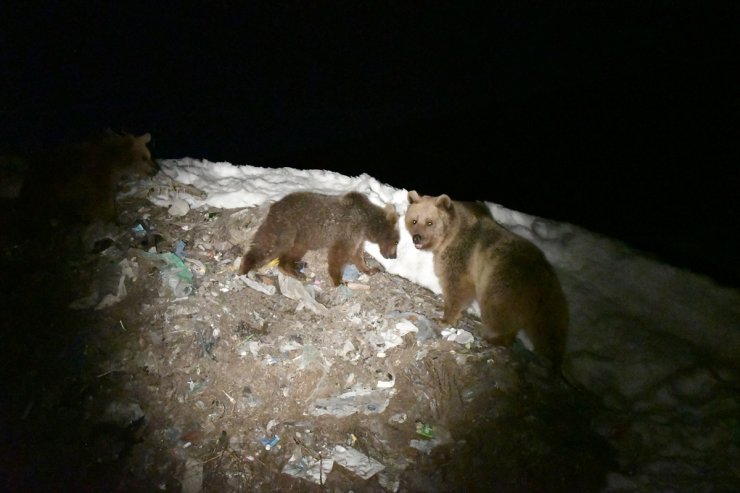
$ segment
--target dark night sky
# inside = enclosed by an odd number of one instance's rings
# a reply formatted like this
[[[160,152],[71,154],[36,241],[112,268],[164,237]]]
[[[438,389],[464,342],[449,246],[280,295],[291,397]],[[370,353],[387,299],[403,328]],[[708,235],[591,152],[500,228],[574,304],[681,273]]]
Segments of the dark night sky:
[[[153,134],[152,150],[159,158],[191,157],[242,164],[329,169],[353,176],[365,172],[394,187],[496,202],[513,209],[575,224],[615,237],[676,265],[707,273],[723,282],[740,286],[737,233],[740,215],[740,80],[731,72],[740,66],[740,11],[730,2],[610,2],[522,2],[449,2],[445,9],[428,2],[327,2],[319,9],[311,2],[267,2],[268,6],[227,9],[202,2],[198,9],[168,2],[106,2],[88,10],[73,2],[47,2],[42,8],[28,2],[4,2],[0,8],[0,152],[26,151],[81,139],[104,128]]]

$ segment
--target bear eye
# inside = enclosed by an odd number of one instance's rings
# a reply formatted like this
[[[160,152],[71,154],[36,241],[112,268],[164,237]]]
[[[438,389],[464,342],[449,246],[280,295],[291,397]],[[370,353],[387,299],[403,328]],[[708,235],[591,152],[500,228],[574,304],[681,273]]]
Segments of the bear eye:
[[[412,222],[413,225],[416,225],[418,221],[415,219],[413,219]]]
[[[427,221],[426,225],[431,227],[433,224],[433,222],[431,221]]]

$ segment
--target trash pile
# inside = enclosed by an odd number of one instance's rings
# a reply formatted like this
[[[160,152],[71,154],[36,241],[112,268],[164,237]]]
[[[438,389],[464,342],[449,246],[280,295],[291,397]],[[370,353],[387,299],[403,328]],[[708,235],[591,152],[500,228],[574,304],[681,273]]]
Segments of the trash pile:
[[[491,347],[476,337],[478,320],[470,314],[454,329],[440,326],[441,298],[409,281],[383,272],[369,277],[346,265],[343,286],[333,288],[326,273],[326,252],[309,252],[304,259],[305,283],[283,275],[273,262],[246,277],[237,275],[240,257],[267,211],[266,206],[236,210],[208,208],[193,210],[181,199],[164,208],[147,199],[151,191],[142,189],[121,199],[119,227],[88,233],[90,248],[69,262],[66,310],[70,312],[69,340],[60,349],[66,362],[78,362],[75,376],[58,374],[59,395],[46,395],[40,386],[26,385],[29,410],[23,418],[29,429],[40,430],[50,418],[65,438],[47,459],[60,469],[76,471],[74,484],[84,490],[90,484],[113,491],[342,491],[596,491],[612,464],[611,448],[589,426],[597,405],[588,394],[548,375],[534,356],[519,344],[509,349]],[[60,413],[69,398],[73,396],[72,412]],[[182,191],[164,190],[174,198]]]

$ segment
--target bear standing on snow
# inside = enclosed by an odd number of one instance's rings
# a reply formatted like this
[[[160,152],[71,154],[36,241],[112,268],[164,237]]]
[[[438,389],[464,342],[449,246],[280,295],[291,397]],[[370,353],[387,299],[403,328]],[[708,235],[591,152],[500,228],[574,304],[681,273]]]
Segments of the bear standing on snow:
[[[533,345],[535,352],[547,358],[555,370],[560,368],[565,347],[569,317],[567,304],[559,281],[554,270],[538,247],[524,238],[509,231],[496,223],[490,215],[482,212],[480,206],[452,200],[446,195],[436,196],[421,196],[415,190],[408,193],[409,205],[405,218],[405,225],[416,248],[433,251],[435,272],[440,281],[444,298],[443,324],[455,325],[462,313],[476,299],[478,303],[485,332],[484,338],[494,344],[509,346],[513,343],[519,330],[523,330]]]
[[[369,268],[363,259],[364,243],[367,239],[379,245],[381,254],[388,259],[396,259],[396,250],[400,237],[397,214],[393,206],[389,204],[384,208],[372,204],[366,196],[357,192],[351,192],[337,197],[310,192],[294,192],[271,205],[266,218],[257,231],[247,253],[243,256],[239,271],[242,275],[274,258],[278,258],[280,271],[288,275],[304,281],[305,276],[297,270],[296,264],[300,261],[307,251],[328,248],[328,270],[333,286],[339,286],[342,280],[342,270],[345,264],[352,263],[362,272],[369,275],[377,273],[379,268]]]

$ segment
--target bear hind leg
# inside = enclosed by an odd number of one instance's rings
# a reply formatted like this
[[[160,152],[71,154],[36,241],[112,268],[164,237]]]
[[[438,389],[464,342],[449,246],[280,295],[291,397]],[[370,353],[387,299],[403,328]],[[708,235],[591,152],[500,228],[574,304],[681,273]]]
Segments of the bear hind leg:
[[[495,303],[489,299],[479,301],[481,312],[481,318],[483,325],[483,338],[488,342],[494,345],[509,347],[513,344],[517,336],[518,328],[511,319],[505,306]]]
[[[532,342],[534,352],[546,359],[549,367],[556,371],[560,371],[565,350],[566,334],[566,326],[556,321],[548,321],[533,325],[530,329],[525,331],[528,337]]]
[[[346,246],[341,243],[335,243],[329,248],[327,262],[328,260],[328,270],[329,276],[334,286],[339,286],[342,282],[342,271],[345,264],[353,262]],[[356,266],[361,270],[363,266]]]

